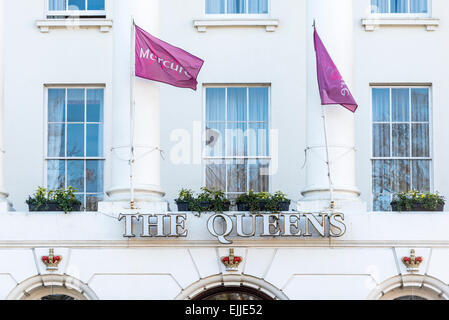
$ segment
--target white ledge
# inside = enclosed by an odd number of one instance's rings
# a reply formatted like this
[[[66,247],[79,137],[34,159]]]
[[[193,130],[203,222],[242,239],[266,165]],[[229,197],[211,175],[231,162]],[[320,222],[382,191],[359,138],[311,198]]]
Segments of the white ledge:
[[[274,32],[279,24],[279,19],[205,19],[203,20],[193,20],[194,26],[196,27],[198,32],[206,32],[208,27],[264,27],[267,32]]]
[[[80,28],[99,28],[101,32],[108,32],[112,29],[113,21],[109,19],[91,19],[69,18],[67,19],[49,19],[37,20],[36,24],[42,33],[48,33],[50,29],[61,28],[73,29]]]
[[[378,17],[374,17],[372,18],[368,18],[362,19],[362,24],[365,28],[365,31],[373,31],[382,26],[399,26],[403,27],[414,26],[425,26],[427,31],[435,31],[439,24],[440,19],[434,18],[395,18],[390,17],[386,18]]]

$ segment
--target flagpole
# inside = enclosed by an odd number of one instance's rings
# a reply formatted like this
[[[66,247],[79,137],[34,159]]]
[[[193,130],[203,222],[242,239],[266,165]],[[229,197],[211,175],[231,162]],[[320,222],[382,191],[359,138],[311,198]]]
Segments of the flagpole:
[[[130,158],[129,162],[130,168],[130,208],[135,210],[134,170],[135,158],[134,142],[135,110],[135,100],[134,96],[135,82],[135,22],[132,16],[131,39],[131,63],[130,86]]]
[[[325,108],[326,108],[323,104],[322,107],[322,116],[324,128],[325,147],[326,151],[326,161],[328,172],[328,176],[330,195],[330,209],[334,209],[335,205],[334,196],[334,188],[332,180],[330,164],[329,149],[328,140],[327,125],[326,112]]]
[[[324,131],[325,146],[326,156],[326,162],[328,173],[328,177],[330,196],[330,208],[333,209],[335,208],[334,193],[334,187],[331,174],[330,161],[329,152],[328,135],[327,128],[326,107],[325,105],[321,105]],[[316,22],[314,18],[312,27],[316,30]]]

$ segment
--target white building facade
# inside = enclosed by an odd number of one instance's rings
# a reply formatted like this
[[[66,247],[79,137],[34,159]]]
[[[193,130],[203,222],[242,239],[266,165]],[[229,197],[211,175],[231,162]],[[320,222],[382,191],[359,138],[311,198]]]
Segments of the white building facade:
[[[444,166],[449,158],[445,120],[449,114],[444,102],[449,94],[447,74],[449,3],[444,0],[4,0],[0,1],[0,197],[0,299],[218,299],[222,298],[298,300],[315,299],[449,299],[449,234],[449,216],[444,212],[391,212],[392,194],[413,189],[449,196],[449,172]],[[198,78],[197,92],[133,77],[132,21],[154,35],[205,60]],[[224,191],[231,200],[245,192],[283,192],[292,200],[289,212],[258,215],[240,212],[210,213],[178,212],[174,201],[182,187],[198,191],[203,186]],[[360,107],[354,114],[339,106],[325,106],[334,207],[330,208],[330,191],[322,114],[316,76],[313,23]],[[74,187],[85,211],[65,214],[60,212],[29,212],[25,201],[40,186],[52,189]],[[131,184],[129,159],[132,139],[136,157]],[[222,259],[236,257],[240,264],[226,267]],[[416,263],[407,266],[404,257]]]

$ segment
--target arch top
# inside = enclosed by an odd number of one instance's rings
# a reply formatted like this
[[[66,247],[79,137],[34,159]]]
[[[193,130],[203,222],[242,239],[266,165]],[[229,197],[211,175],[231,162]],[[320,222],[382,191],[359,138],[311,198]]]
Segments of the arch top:
[[[426,275],[419,275],[412,274],[408,275],[399,275],[389,279],[378,285],[367,297],[368,300],[392,300],[408,296],[414,296],[428,300],[449,300],[449,287],[443,282],[433,277]]]
[[[200,280],[192,284],[181,292],[174,300],[194,300],[206,296],[210,293],[212,294],[216,292],[223,291],[234,288],[245,289],[247,288],[248,293],[255,295],[263,299],[263,298],[277,300],[289,300],[289,299],[284,292],[266,281],[262,279],[247,275],[241,274],[217,274]]]
[[[66,275],[48,274],[46,275],[38,275],[30,278],[18,284],[5,299],[8,300],[35,300],[51,295],[66,295],[78,300],[99,300],[96,294],[88,285],[73,277]]]

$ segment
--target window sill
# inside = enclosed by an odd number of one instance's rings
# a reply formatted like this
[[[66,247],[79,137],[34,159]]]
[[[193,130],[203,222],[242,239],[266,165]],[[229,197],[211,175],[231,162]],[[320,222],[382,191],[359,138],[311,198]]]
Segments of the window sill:
[[[435,31],[439,24],[440,19],[434,18],[420,18],[406,17],[402,18],[384,17],[376,17],[374,18],[370,18],[362,19],[362,25],[365,27],[365,31],[374,31],[380,27],[389,26],[389,27],[394,26],[402,27],[415,26],[425,26],[427,31]]]
[[[264,27],[267,32],[275,32],[279,24],[279,19],[205,19],[203,20],[194,20],[193,23],[198,32],[206,32],[207,28],[216,27]]]
[[[90,19],[69,18],[67,19],[48,19],[38,20],[36,23],[37,27],[39,28],[41,33],[49,33],[50,29],[63,28],[71,29],[82,28],[99,28],[101,32],[106,33],[112,29],[113,21],[109,19],[96,19],[98,18]]]

